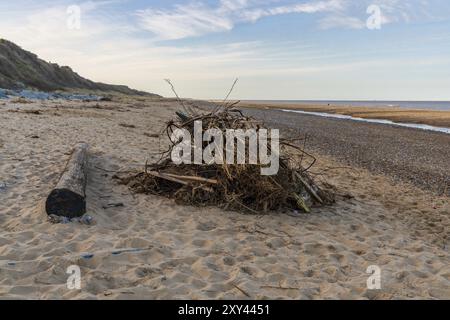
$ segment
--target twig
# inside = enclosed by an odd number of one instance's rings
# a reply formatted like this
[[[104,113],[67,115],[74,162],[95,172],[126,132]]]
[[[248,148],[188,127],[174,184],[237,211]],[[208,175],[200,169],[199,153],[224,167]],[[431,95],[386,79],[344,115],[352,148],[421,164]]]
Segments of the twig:
[[[308,134],[306,134],[303,142],[303,150],[307,149],[306,148],[306,145],[308,137]],[[302,165],[304,157],[304,153],[302,153],[301,156],[300,163],[300,167],[302,167]]]
[[[240,78],[236,78],[233,83],[232,86],[227,95],[223,101],[224,104],[228,99],[234,89],[234,88],[237,83],[239,79]]]
[[[273,289],[288,290],[300,290],[300,288],[294,287],[287,287],[277,286],[267,285],[263,285],[265,286],[260,286],[260,288],[269,288]]]
[[[193,176],[184,176],[167,173],[164,173],[165,175],[176,178],[182,180],[189,180],[194,181],[207,183],[214,184],[218,184],[218,181],[214,179],[209,179],[201,177]]]
[[[170,79],[164,79],[170,86],[178,101],[181,105],[185,111],[188,115],[192,116],[196,115],[196,113],[190,106],[186,106],[181,99],[175,89],[175,88]]]
[[[313,161],[307,168],[302,171],[306,172],[314,166],[314,165],[317,161],[317,159],[313,156],[307,152],[305,151],[301,148],[293,144],[287,143],[288,142],[283,142],[283,145],[291,147],[301,152],[301,153],[306,155],[313,159]]]
[[[227,106],[226,102],[234,89],[239,79],[240,78],[236,78],[233,83],[228,93],[224,99],[221,104],[217,105],[213,112],[211,113],[214,114],[216,113],[223,108],[230,108],[240,102],[235,103],[232,105],[228,107]]]
[[[237,285],[233,283],[232,282],[233,287],[234,287],[240,291],[242,293],[249,298],[251,298],[250,294],[246,292],[246,291],[242,289]]]
[[[189,185],[189,183],[185,181],[169,176],[158,172],[152,171],[148,171],[147,174],[163,179],[174,182],[184,185]]]

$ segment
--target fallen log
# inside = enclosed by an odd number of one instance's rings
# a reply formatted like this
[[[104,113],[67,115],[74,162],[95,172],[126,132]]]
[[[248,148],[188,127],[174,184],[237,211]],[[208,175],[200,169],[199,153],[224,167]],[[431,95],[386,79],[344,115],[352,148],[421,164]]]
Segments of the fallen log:
[[[86,212],[86,196],[85,192],[87,180],[87,156],[88,144],[84,143],[79,143],[74,148],[71,156],[56,186],[51,192],[46,201],[45,208],[48,215],[64,216],[69,218],[82,217]]]

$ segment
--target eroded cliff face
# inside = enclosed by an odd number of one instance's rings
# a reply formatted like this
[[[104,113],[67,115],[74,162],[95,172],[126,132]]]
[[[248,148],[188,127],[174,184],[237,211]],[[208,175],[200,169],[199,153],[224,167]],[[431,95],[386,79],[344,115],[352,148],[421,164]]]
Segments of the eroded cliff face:
[[[45,91],[76,89],[90,90],[121,93],[131,95],[152,95],[154,94],[131,89],[126,86],[111,85],[95,82],[82,77],[75,72],[69,67],[47,62],[41,59],[36,55],[23,49],[10,41],[0,39],[0,88],[11,89],[15,89],[30,88]]]

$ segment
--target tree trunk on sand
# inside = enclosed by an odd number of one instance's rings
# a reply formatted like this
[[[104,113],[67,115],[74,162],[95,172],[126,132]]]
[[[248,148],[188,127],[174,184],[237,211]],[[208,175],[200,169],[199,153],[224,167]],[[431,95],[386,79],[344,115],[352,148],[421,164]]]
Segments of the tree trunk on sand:
[[[86,213],[86,194],[85,194],[87,179],[87,156],[88,144],[84,143],[79,143],[74,148],[71,157],[68,162],[65,169],[62,174],[59,181],[48,197],[45,205],[47,214],[50,215],[62,216],[70,218],[81,217]]]

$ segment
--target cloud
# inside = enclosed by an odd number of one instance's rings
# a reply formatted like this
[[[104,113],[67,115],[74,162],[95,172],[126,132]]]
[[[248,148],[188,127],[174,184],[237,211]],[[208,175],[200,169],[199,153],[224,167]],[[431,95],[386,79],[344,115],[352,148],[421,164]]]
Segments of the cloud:
[[[225,0],[221,0],[218,7],[213,7],[201,3],[178,4],[173,8],[164,10],[151,8],[138,11],[137,14],[141,27],[153,33],[160,40],[173,40],[204,35],[210,33],[229,31],[233,29],[236,24],[250,22],[254,22],[265,17],[296,13],[310,14],[324,12],[335,12],[343,9],[345,0],[335,0],[313,1],[281,6],[269,6],[275,1]]]
[[[342,0],[331,0],[327,1],[320,1],[298,4],[282,6],[275,7],[264,9],[245,10],[241,15],[246,20],[252,21],[254,22],[264,17],[280,15],[296,13],[304,13],[309,14],[323,12],[335,12],[343,9],[344,5]]]
[[[381,24],[406,23],[427,19],[432,20],[443,12],[432,12],[434,7],[431,2],[441,2],[438,7],[449,9],[448,1],[435,0],[431,1],[423,0],[313,0],[306,1],[264,0],[218,0],[215,7],[204,1],[181,3],[169,8],[161,9],[149,8],[137,12],[139,24],[144,30],[152,32],[158,40],[173,40],[199,36],[221,32],[229,32],[237,25],[247,23],[254,23],[263,18],[291,14],[316,14],[319,27],[323,29],[339,28],[354,29],[364,29],[368,18],[367,8],[372,5],[378,6],[381,11]]]
[[[174,10],[158,10],[150,9],[138,11],[137,15],[140,20],[140,25],[145,29],[151,31],[161,39],[168,40],[185,38],[215,32],[231,30],[233,27],[233,21],[228,17],[221,15],[219,10],[213,10],[201,4],[191,4],[187,5],[177,5]]]
[[[366,22],[359,18],[355,17],[339,15],[335,15],[337,16],[329,16],[320,20],[319,24],[322,29],[342,28],[355,29],[362,29],[366,28]]]
[[[250,1],[248,0],[222,0],[220,1],[221,5],[221,9],[225,11],[234,11],[236,10],[245,8],[249,6],[250,5]]]
[[[86,39],[90,39],[96,35],[100,35],[120,27],[118,24],[110,24],[97,14],[105,6],[118,2],[118,0],[112,1],[90,1],[80,2],[76,4],[80,9],[81,29],[72,29],[68,27],[68,19],[72,13],[67,11],[69,7],[75,5],[68,2],[61,2],[56,5],[43,3],[41,7],[22,10],[21,14],[8,15],[8,13],[0,14],[0,28],[5,36],[9,36],[15,39],[19,39],[35,40],[32,42],[39,43],[47,42],[49,44],[68,43],[75,40]]]

